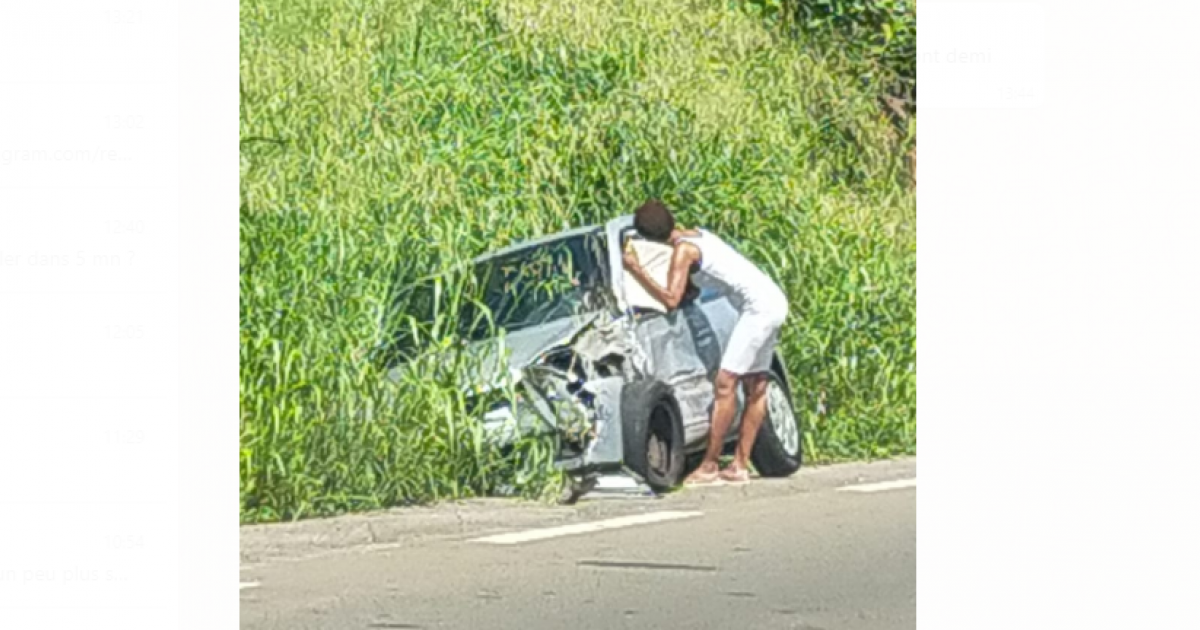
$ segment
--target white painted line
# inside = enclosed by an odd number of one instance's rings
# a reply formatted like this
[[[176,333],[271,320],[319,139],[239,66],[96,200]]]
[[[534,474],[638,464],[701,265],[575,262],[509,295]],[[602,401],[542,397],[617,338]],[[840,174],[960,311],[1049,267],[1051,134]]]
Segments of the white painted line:
[[[916,478],[898,480],[842,487],[838,490],[843,491],[865,493],[871,493],[904,488],[915,487],[917,482]]]
[[[698,517],[704,514],[700,512],[687,512],[665,511],[639,515],[621,517],[600,521],[496,535],[472,540],[470,542],[506,545],[516,544],[564,536],[583,534],[666,521]]]
[[[241,582],[239,591],[248,588],[253,588],[259,586],[259,582]]]

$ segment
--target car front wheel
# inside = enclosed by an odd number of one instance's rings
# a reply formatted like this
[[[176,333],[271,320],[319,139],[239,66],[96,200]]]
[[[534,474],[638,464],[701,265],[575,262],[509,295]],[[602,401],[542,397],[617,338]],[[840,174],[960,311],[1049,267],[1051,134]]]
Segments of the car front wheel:
[[[627,384],[622,392],[622,411],[625,464],[645,480],[646,484],[658,492],[666,491],[680,482],[685,466],[684,439],[682,421],[678,405],[669,386],[659,381],[641,381]]]

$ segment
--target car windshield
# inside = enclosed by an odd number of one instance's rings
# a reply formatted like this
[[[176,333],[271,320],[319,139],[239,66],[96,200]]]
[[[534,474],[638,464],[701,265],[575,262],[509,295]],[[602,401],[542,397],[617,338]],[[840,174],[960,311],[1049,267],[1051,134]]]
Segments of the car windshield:
[[[512,332],[587,311],[591,303],[588,296],[594,296],[604,285],[602,271],[605,258],[601,234],[588,233],[569,237],[487,258],[472,264],[468,274],[450,274],[421,281],[400,292],[394,311],[424,324],[435,321],[439,312],[454,312],[458,314],[455,332],[462,340],[477,341],[486,338],[491,332],[488,319],[489,313],[496,327]],[[401,326],[392,342],[404,353],[411,351],[416,343],[409,326]]]

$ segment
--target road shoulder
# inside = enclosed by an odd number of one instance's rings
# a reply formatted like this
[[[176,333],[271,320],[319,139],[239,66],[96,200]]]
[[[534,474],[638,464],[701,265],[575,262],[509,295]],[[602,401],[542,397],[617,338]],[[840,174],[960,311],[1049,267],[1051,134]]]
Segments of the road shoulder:
[[[830,490],[857,484],[877,483],[916,478],[916,457],[862,463],[852,463],[807,467],[786,479],[758,479],[747,485],[687,489],[656,498],[638,498],[585,501],[573,506],[555,506],[504,499],[477,499],[443,503],[427,507],[390,509],[375,512],[287,523],[241,526],[240,531],[240,553],[242,566],[348,551],[410,546],[438,540],[471,538],[536,527],[549,527],[663,510],[692,510],[717,509],[735,502],[774,500],[793,495]]]

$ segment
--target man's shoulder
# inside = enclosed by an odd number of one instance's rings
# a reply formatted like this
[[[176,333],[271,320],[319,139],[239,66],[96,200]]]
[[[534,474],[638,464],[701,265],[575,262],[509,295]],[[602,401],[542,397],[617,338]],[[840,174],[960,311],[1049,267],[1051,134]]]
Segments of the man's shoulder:
[[[695,243],[685,240],[680,240],[675,243],[674,247],[675,251],[687,258],[692,259],[697,259],[700,255],[700,249]]]

